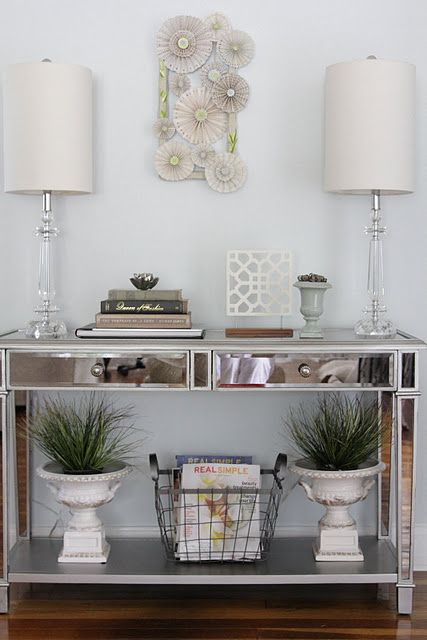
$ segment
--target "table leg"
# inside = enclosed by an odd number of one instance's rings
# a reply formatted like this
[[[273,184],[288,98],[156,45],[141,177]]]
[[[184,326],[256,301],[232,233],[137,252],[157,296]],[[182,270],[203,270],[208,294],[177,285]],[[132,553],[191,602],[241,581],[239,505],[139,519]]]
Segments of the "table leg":
[[[7,580],[8,566],[8,528],[7,511],[8,513],[7,476],[8,472],[7,463],[8,458],[7,453],[8,446],[7,411],[7,403],[8,397],[6,393],[1,393],[0,398],[1,449],[0,462],[1,460],[0,487],[0,496],[1,500],[0,517],[0,613],[7,613],[8,609],[8,584]]]
[[[412,610],[412,600],[414,584],[413,576],[414,554],[414,509],[415,487],[415,452],[418,394],[401,394],[397,393],[397,444],[396,448],[397,462],[397,537],[398,571],[397,594],[398,612],[404,614],[410,614]]]

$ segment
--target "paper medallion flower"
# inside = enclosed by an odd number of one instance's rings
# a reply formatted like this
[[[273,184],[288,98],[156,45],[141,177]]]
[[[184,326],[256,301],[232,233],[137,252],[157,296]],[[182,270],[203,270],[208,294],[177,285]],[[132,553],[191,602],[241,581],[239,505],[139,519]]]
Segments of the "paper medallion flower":
[[[212,40],[216,42],[220,40],[223,36],[225,32],[231,30],[231,24],[228,18],[223,14],[218,12],[210,15],[204,21],[205,26],[207,27],[211,35]]]
[[[235,191],[241,187],[246,180],[247,172],[246,165],[239,157],[229,153],[222,153],[216,155],[214,159],[206,166],[205,175],[209,186],[214,190],[221,193],[227,193]]]
[[[216,61],[204,65],[200,71],[200,76],[201,84],[207,88],[211,90],[215,84],[219,80],[227,73],[228,69],[227,65],[218,61]]]
[[[159,175],[164,179],[170,181],[176,181],[185,179],[192,173],[194,165],[190,153],[190,148],[184,144],[174,140],[172,140],[161,145],[158,149],[155,156],[155,167]]]
[[[172,138],[176,131],[174,124],[172,120],[168,118],[160,118],[156,120],[153,126],[154,134],[161,140],[167,140]]]
[[[205,24],[198,18],[191,16],[176,16],[165,21],[158,32],[157,41],[157,52],[160,59],[163,60],[167,68],[180,74],[186,74],[194,71],[207,61],[212,50],[212,44],[211,33]]]
[[[184,74],[173,74],[169,79],[169,87],[173,94],[179,97],[188,90],[190,89],[191,85],[191,81],[188,75]]]
[[[234,68],[239,68],[248,64],[253,57],[255,49],[254,41],[247,33],[239,30],[234,30],[225,32],[218,44],[218,50],[221,57],[225,63]]]
[[[207,143],[213,143],[219,140],[225,133],[227,129],[227,115],[218,108],[213,101],[209,91],[204,87],[198,87],[188,91],[176,102],[173,114],[173,121],[178,132],[188,141],[194,144]]]
[[[249,85],[242,77],[236,74],[225,74],[221,79],[216,82],[212,89],[211,95],[214,102],[221,110],[230,113],[237,112],[244,108],[248,100],[249,94]]]
[[[216,157],[216,153],[213,147],[209,144],[204,143],[197,146],[191,153],[191,157],[195,165],[201,167],[205,167]]]

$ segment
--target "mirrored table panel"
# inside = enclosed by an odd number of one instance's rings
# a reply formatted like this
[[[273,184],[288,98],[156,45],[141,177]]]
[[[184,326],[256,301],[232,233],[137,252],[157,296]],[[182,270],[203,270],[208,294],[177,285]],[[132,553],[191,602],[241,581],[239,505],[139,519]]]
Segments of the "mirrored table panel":
[[[12,389],[23,388],[27,389],[46,388],[87,387],[152,388],[164,388],[189,389],[189,359],[188,352],[139,352],[133,354],[107,353],[80,353],[54,352],[30,353],[11,351],[9,355],[9,384]]]
[[[279,387],[334,387],[338,388],[367,387],[387,389],[394,387],[395,371],[395,353],[336,353],[324,354],[302,353],[294,354],[272,353],[222,353],[216,352],[214,360],[214,376],[216,388],[263,387],[270,388]]]

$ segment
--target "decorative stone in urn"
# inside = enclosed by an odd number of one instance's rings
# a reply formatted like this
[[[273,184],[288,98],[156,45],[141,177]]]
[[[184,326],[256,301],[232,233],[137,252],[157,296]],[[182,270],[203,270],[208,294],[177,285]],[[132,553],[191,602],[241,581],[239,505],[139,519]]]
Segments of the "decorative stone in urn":
[[[297,281],[293,286],[299,289],[301,297],[301,302],[300,311],[304,318],[306,324],[300,332],[300,338],[322,338],[323,334],[319,324],[319,318],[323,312],[323,300],[325,291],[332,287],[324,276],[311,273],[298,276]]]

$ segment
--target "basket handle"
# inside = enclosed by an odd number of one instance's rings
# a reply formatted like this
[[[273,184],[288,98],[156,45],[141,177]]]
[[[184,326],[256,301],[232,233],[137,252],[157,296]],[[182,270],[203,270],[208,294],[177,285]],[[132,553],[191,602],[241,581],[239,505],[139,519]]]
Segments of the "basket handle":
[[[287,465],[287,455],[283,453],[279,453],[276,459],[273,472],[279,482],[281,482],[285,479],[286,475]]]
[[[154,482],[158,482],[160,472],[159,467],[157,456],[155,453],[151,453],[150,455],[149,453],[149,462],[151,477]]]

